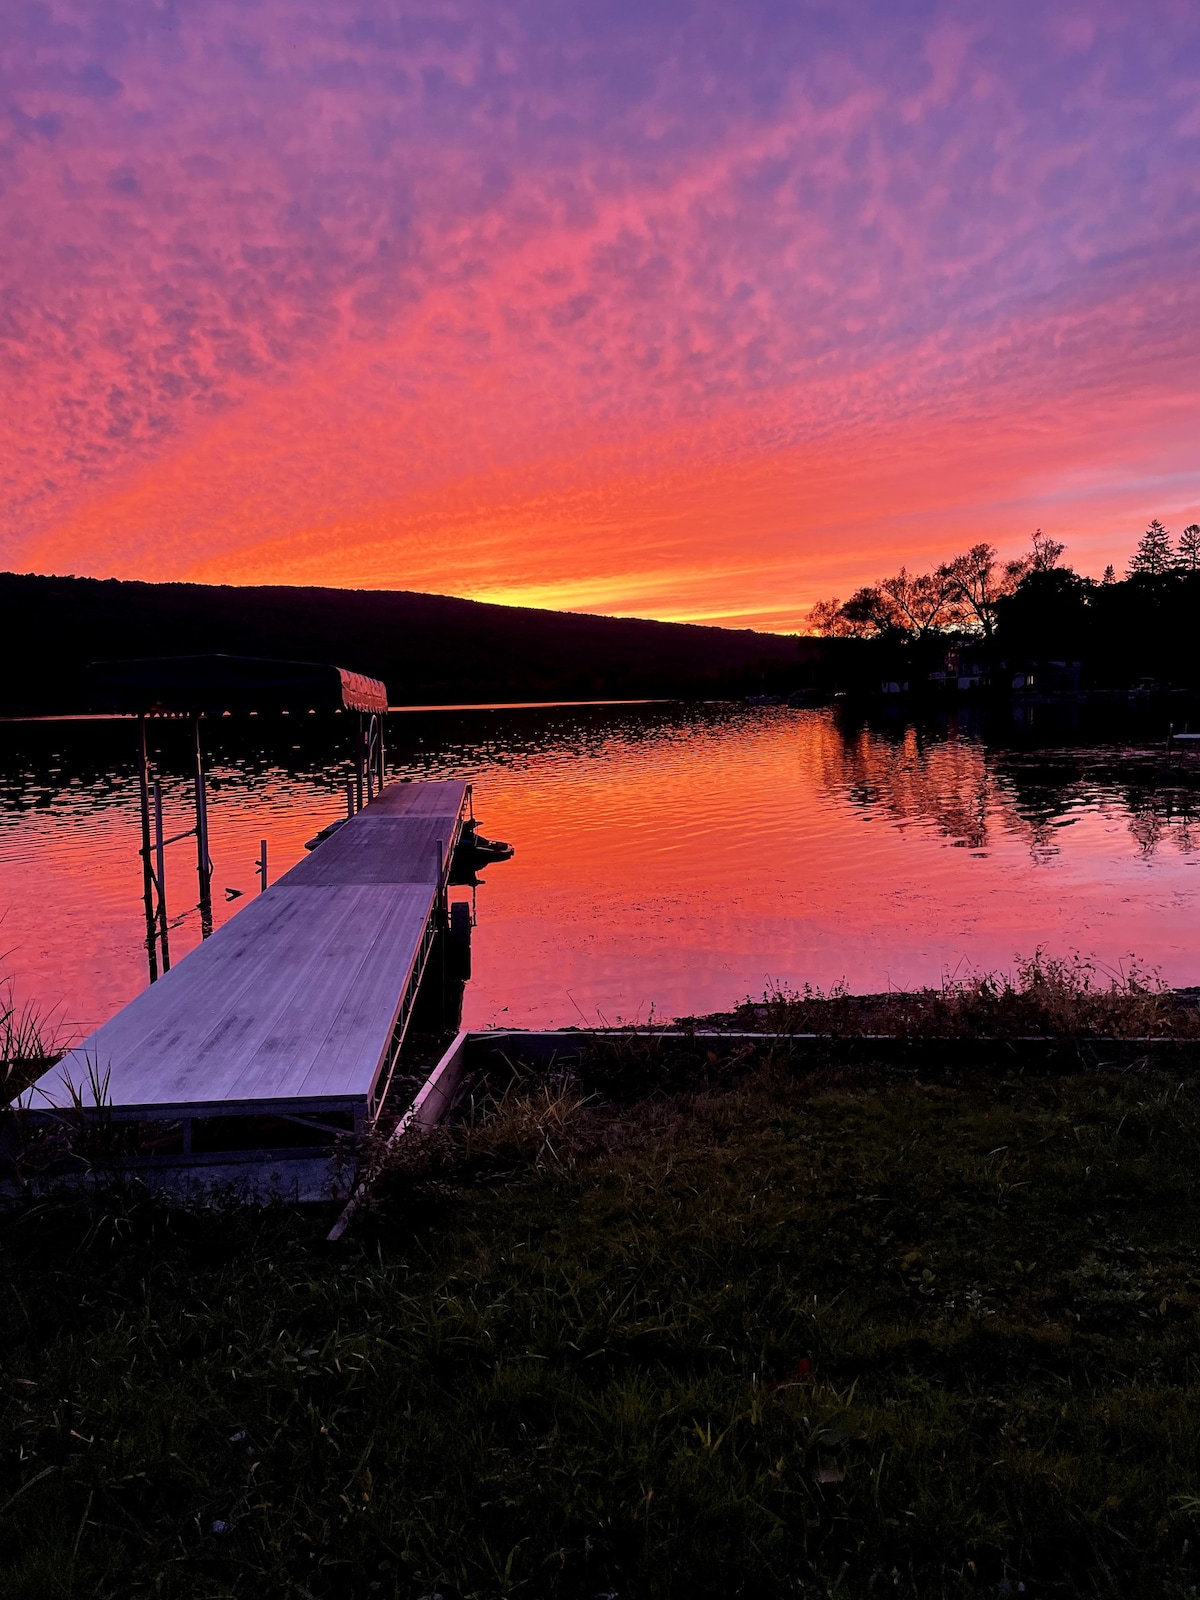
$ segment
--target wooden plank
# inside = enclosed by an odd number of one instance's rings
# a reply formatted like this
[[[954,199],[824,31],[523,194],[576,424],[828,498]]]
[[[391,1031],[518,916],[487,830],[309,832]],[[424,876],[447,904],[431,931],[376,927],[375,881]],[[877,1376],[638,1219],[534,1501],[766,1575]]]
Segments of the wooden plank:
[[[437,1125],[450,1110],[465,1070],[466,1048],[469,1035],[466,1030],[460,1030],[416,1096],[409,1110],[400,1120],[392,1138],[401,1137],[411,1129],[427,1130]]]
[[[116,1054],[124,1054],[146,1041],[163,1022],[185,1007],[192,992],[209,981],[209,968],[215,963],[235,960],[248,954],[270,937],[273,923],[299,914],[291,898],[270,894],[252,900],[219,931],[220,945],[216,935],[179,960],[157,983],[150,985],[90,1036],[67,1059],[89,1053],[100,1040]]]
[[[87,1053],[102,1075],[109,1070],[108,1094],[114,1106],[217,1099],[229,1097],[228,1071],[222,1072],[222,1054],[256,1014],[265,1022],[305,976],[306,956],[337,936],[343,921],[353,914],[352,890],[268,890],[274,899],[271,919],[251,919],[250,935],[260,930],[263,936],[219,943],[217,935],[187,956],[199,980],[180,992],[177,1005],[155,992],[166,983],[155,984],[127,1008],[153,1012],[153,1026],[131,1044],[120,1037],[112,1044],[109,1024],[97,1032]],[[87,1067],[78,1051],[60,1065],[78,1082],[87,1083]],[[280,980],[292,966],[298,970],[280,997]],[[53,1096],[55,1104],[70,1104],[68,1097]]]
[[[281,891],[288,894],[296,914],[286,925],[275,924],[271,938],[262,941],[235,964],[213,962],[210,982],[191,1005],[177,1017],[173,1034],[155,1039],[153,1051],[140,1052],[135,1097],[141,1102],[232,1097],[236,1054],[248,1029],[269,1025],[269,1021],[288,1000],[322,945],[336,938],[350,909],[329,893],[314,898],[313,892]]]
[[[390,784],[360,813],[364,818],[382,815],[442,815],[457,818],[464,802],[467,785],[459,780],[441,780],[437,781],[411,783],[395,782]]]
[[[197,1087],[208,1100],[247,1099],[238,1086],[245,1061],[261,1045],[285,1010],[311,985],[317,983],[319,970],[328,965],[339,996],[352,979],[358,945],[356,890],[337,885],[331,888],[294,891],[311,909],[301,925],[293,926],[286,941],[275,939],[258,954],[258,959],[232,999],[222,1002],[215,1018],[198,1013],[176,1045],[158,1056],[152,1066],[158,1076],[159,1100],[199,1098]],[[264,1088],[265,1097],[277,1099],[295,1094],[284,1076]]]
[[[254,979],[254,972],[293,921],[306,926],[311,919],[305,895],[270,892],[250,904],[215,935],[187,955],[161,979],[139,995],[40,1080],[36,1086],[42,1094],[49,1092],[52,1105],[69,1106],[71,1097],[62,1083],[52,1091],[52,1082],[68,1074],[76,1084],[87,1086],[90,1063],[97,1067],[101,1077],[107,1067],[114,1079],[176,1045],[191,1020],[207,1015],[211,1022],[213,1006],[232,999]],[[143,1104],[135,1083],[129,1079],[130,1100]],[[110,1080],[110,1090],[116,1103],[119,1086]],[[237,969],[245,968],[239,981]]]
[[[290,886],[300,885],[418,883],[433,884],[437,876],[439,843],[443,859],[448,859],[453,845],[453,820],[440,817],[418,817],[367,824],[366,813],[362,830],[345,827],[313,852],[279,881]]]
[[[433,903],[432,889],[424,886],[363,886],[354,891],[357,897],[355,960],[323,983],[319,973],[279,1019],[255,1052],[247,1055],[236,1087],[239,1097],[252,1098],[268,1093],[281,1065],[285,1066],[289,1093],[299,1098],[321,1092],[369,1095],[374,1079],[365,1085],[344,1073],[335,1078],[329,1070],[319,1075],[329,1090],[312,1088],[311,1076],[325,1058],[333,1025],[348,1004],[360,1039],[362,1053],[380,1064],[390,1042],[394,1015]],[[388,953],[395,975],[391,1002],[375,1004],[372,965],[381,949]]]
[[[419,950],[420,938],[410,939],[402,946],[391,941],[384,930],[363,966],[355,988],[332,1019],[319,1054],[303,1081],[303,1094],[324,1095],[333,1092],[333,1085],[368,1094],[375,1085],[403,998],[405,985]],[[379,1033],[369,1037],[358,1021],[362,1014],[370,1015]]]
[[[463,1075],[468,1032],[460,1030],[416,1096],[410,1108],[399,1121],[386,1142],[391,1149],[403,1138],[413,1132],[427,1131],[441,1121],[449,1110]],[[361,1175],[345,1207],[327,1236],[327,1242],[334,1243],[340,1239],[364,1199],[377,1172],[367,1171]]]

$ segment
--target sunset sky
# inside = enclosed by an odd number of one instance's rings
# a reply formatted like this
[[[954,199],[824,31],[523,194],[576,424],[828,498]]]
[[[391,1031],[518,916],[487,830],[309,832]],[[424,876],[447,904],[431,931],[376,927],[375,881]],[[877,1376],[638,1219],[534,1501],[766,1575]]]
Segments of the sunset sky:
[[[793,629],[813,600],[987,537],[1014,554],[1037,524],[1065,540],[1080,571],[1120,565],[1150,516],[1175,529],[1200,517],[1200,9],[1194,0],[1070,4],[627,0],[446,3],[13,0],[0,24],[0,565],[17,570],[163,579],[400,587],[583,610]]]

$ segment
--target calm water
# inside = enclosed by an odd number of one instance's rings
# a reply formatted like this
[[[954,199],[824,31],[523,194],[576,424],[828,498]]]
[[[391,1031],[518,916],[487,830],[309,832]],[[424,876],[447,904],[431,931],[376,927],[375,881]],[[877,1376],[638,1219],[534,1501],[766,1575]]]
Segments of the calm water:
[[[965,715],[921,728],[895,718],[853,722],[840,713],[709,707],[610,707],[397,715],[389,719],[393,775],[470,777],[483,832],[515,842],[516,859],[488,870],[478,893],[478,923],[463,1019],[471,1026],[641,1019],[723,1009],[775,982],[826,984],[844,978],[858,991],[936,983],[949,971],[1006,965],[1040,945],[1059,955],[1077,950],[1115,969],[1134,952],[1175,984],[1198,982],[1200,755],[1168,760],[1155,721],[1119,729],[981,727]],[[103,1020],[145,984],[133,726],[125,722],[0,727],[0,951],[22,997],[54,1009],[75,1036]],[[301,857],[304,839],[342,811],[346,756],[326,724],[257,726],[255,747],[226,723],[210,726],[210,823],[218,921],[234,915],[246,899],[225,899],[226,888],[253,894],[259,837],[267,836],[272,879]],[[198,940],[194,844],[186,840],[169,851],[168,888],[175,959]],[[185,725],[156,729],[171,832],[190,824]]]

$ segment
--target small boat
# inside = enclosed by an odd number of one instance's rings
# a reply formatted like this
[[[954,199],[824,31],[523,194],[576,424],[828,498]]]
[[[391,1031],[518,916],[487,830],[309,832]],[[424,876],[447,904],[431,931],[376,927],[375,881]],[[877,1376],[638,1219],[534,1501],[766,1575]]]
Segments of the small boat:
[[[746,704],[751,707],[761,707],[780,706],[784,704],[784,697],[780,695],[759,694],[761,695],[747,695]]]
[[[799,709],[823,706],[829,702],[830,698],[829,692],[818,688],[805,688],[794,691],[788,698],[787,703],[790,708]]]
[[[515,848],[505,841],[491,840],[479,833],[475,819],[470,819],[463,826],[456,855],[456,866],[460,866],[459,857],[461,853],[461,865],[472,869],[510,859],[515,855]]]

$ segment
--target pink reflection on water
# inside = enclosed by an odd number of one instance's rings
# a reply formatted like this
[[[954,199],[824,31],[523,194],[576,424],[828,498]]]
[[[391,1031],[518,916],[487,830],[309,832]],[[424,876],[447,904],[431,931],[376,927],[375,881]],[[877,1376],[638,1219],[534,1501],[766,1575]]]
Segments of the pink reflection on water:
[[[664,1017],[726,1008],[774,982],[827,984],[845,978],[858,991],[934,983],[965,965],[1002,967],[1041,944],[1057,954],[1077,950],[1115,968],[1134,951],[1176,985],[1195,981],[1196,878],[1188,771],[1161,771],[1142,755],[1140,789],[1122,779],[1131,754],[999,757],[976,739],[839,729],[831,712],[739,712],[729,710],[608,717],[583,727],[545,713],[483,746],[489,724],[420,724],[398,733],[399,769],[417,777],[460,772],[474,781],[482,831],[516,843],[516,859],[486,871],[464,1013],[467,1026],[553,1024]],[[111,775],[72,787],[66,768],[48,806],[0,810],[0,946],[24,996],[57,1008],[77,1036],[102,1021],[145,984],[136,791],[123,749]],[[340,812],[339,773],[302,777],[280,765],[253,771],[227,758],[209,802],[216,917],[224,921],[247,901],[225,899],[226,886],[253,895],[259,837],[268,836],[272,880],[302,856],[304,840]],[[198,940],[194,845],[172,847],[168,883],[176,960]],[[168,832],[189,825],[190,790],[182,778],[167,781]]]
[[[866,732],[843,739],[828,713],[776,713],[623,751],[618,782],[604,756],[582,763],[539,762],[517,773],[490,774],[486,786],[488,823],[521,845],[515,862],[489,873],[466,1012],[471,1023],[596,1021],[667,1016],[724,1008],[774,982],[827,984],[845,978],[859,992],[935,983],[967,964],[1002,967],[1041,944],[1061,953],[1075,948],[1116,969],[1131,951],[1159,965],[1169,982],[1193,982],[1197,893],[1186,823],[1162,828],[1161,848],[1147,855],[1137,834],[1139,819],[1101,786],[1081,784],[1065,815],[1045,822],[1022,815],[1012,791],[974,740],[922,744],[911,731],[897,745]]]

